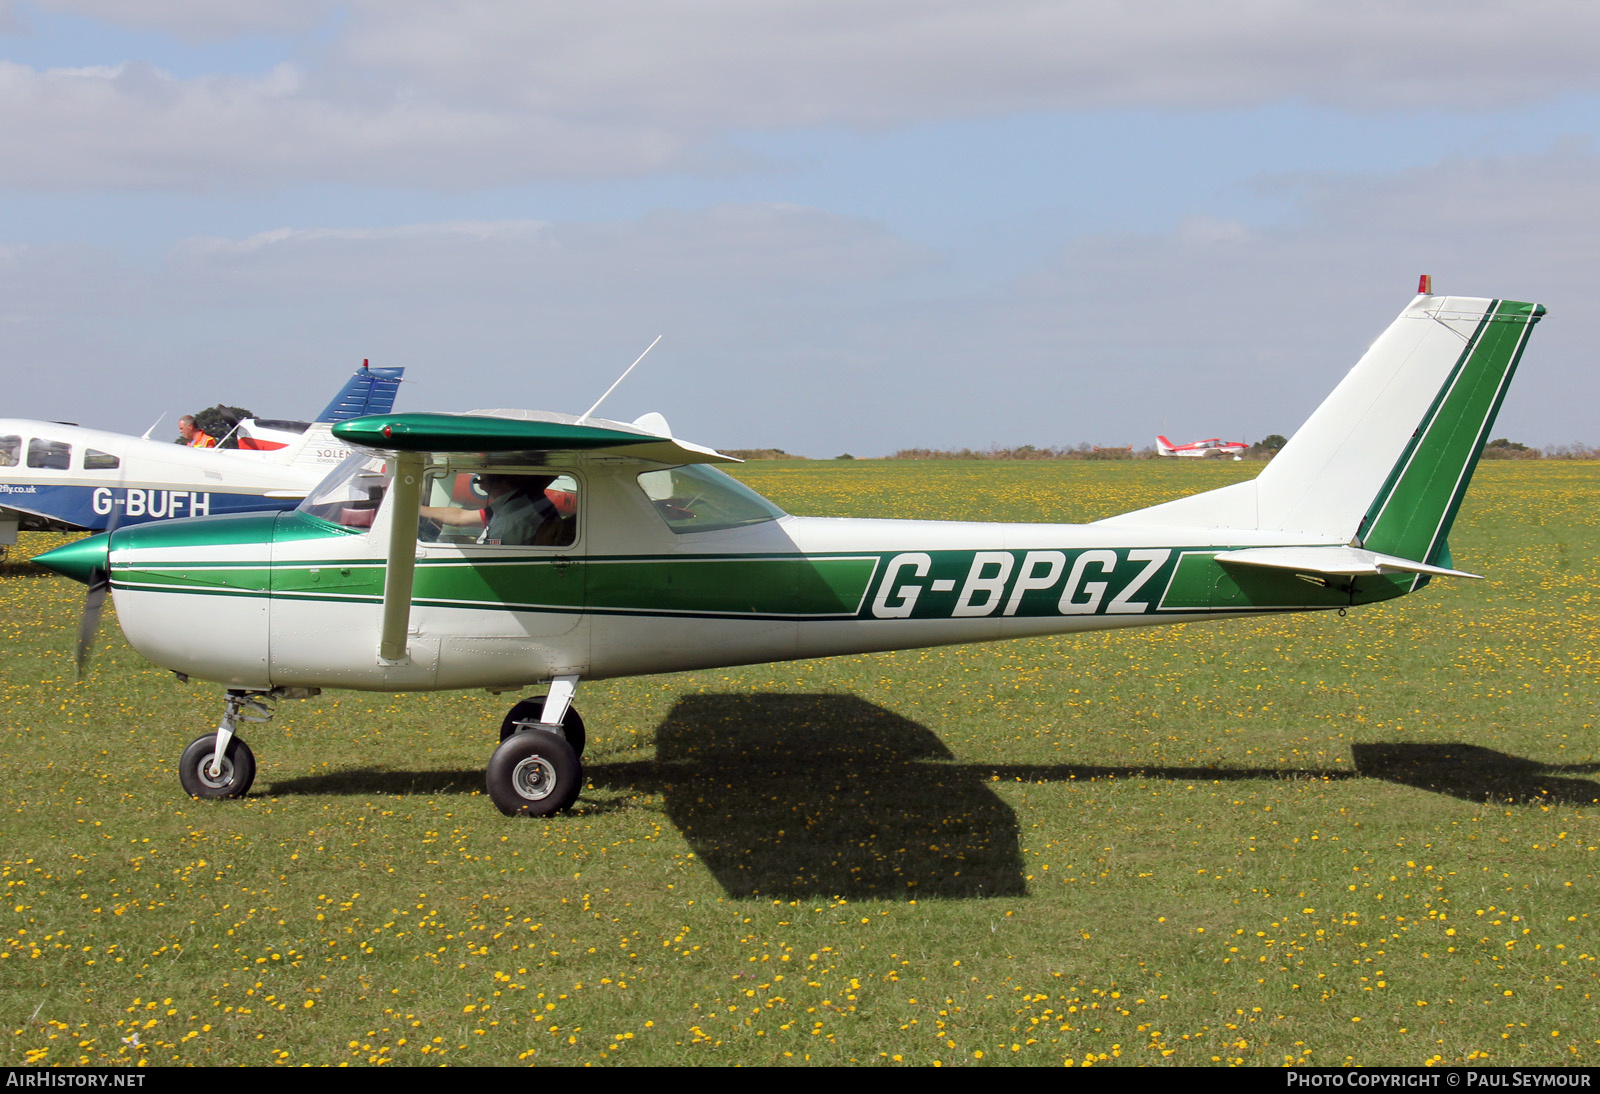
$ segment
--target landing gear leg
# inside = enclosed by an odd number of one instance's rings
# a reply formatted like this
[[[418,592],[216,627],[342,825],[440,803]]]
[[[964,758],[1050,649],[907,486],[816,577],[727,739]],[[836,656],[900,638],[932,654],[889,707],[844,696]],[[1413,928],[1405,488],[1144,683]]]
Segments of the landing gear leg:
[[[502,723],[502,741],[491,758],[486,772],[487,789],[496,806],[506,815],[548,816],[571,807],[583,785],[583,771],[580,758],[586,737],[583,722],[570,704],[579,678],[574,675],[555,678],[546,696],[522,701],[512,708]]]
[[[282,687],[264,691],[229,690],[226,695],[224,713],[215,732],[199,736],[185,750],[180,760],[179,777],[184,790],[191,796],[208,799],[241,798],[249,789],[255,776],[256,766],[252,750],[235,734],[239,721],[262,723],[270,720],[274,713],[271,703],[281,698],[308,698],[318,694],[319,689]]]
[[[549,695],[522,700],[512,707],[502,722],[500,737],[502,742],[518,732],[528,729],[543,729],[564,737],[579,758],[583,755],[586,742],[586,732],[583,720],[571,702],[578,677],[559,678],[552,684]],[[561,713],[557,714],[556,702],[561,703]],[[571,682],[562,688],[563,680]]]
[[[224,713],[215,733],[202,735],[186,748],[180,761],[179,776],[184,790],[192,796],[209,799],[241,798],[254,782],[255,766],[253,754],[243,740],[235,736],[238,720],[264,722],[272,716],[271,708],[255,693],[231,689],[227,694]]]

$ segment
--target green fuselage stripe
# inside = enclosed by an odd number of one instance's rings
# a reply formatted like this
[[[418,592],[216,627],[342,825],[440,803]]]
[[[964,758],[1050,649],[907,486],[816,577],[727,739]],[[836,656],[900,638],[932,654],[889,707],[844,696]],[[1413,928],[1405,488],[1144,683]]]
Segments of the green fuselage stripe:
[[[992,551],[956,550],[818,556],[784,555],[627,557],[593,558],[552,556],[487,559],[423,559],[417,566],[413,602],[419,605],[477,610],[796,620],[812,619],[915,620],[1092,615],[1116,616],[1316,610],[1386,599],[1405,590],[1390,578],[1333,579],[1216,562],[1220,548],[1080,548],[1060,551]],[[277,563],[114,563],[113,586],[150,592],[378,604],[384,592],[384,566],[380,559]]]
[[[489,609],[799,617],[853,617],[858,612],[879,560],[876,555],[833,557],[779,556],[640,559],[527,558],[483,561],[423,560],[417,567],[413,598],[416,603]],[[120,563],[112,567],[117,588],[219,595],[269,595],[293,599],[381,601],[385,576],[381,560],[263,564],[182,564]]]

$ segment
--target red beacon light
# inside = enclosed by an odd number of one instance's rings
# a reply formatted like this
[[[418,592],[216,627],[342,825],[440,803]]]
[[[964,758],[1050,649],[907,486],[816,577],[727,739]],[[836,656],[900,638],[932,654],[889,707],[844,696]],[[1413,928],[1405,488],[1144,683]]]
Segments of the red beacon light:
[[[1418,295],[1432,295],[1432,282],[1431,275],[1425,274],[1419,276]]]

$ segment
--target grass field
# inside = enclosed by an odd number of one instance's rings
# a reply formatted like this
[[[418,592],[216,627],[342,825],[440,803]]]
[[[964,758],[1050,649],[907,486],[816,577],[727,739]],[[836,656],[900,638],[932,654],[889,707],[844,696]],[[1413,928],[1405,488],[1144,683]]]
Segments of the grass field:
[[[507,821],[484,796],[481,775],[509,696],[327,694],[246,731],[263,768],[250,799],[225,804],[183,798],[174,771],[179,751],[220,714],[219,688],[178,682],[130,652],[108,618],[89,681],[76,683],[70,655],[83,589],[19,560],[60,540],[33,535],[0,571],[0,680],[7,711],[0,737],[0,1007],[5,1063],[556,1063],[1255,1064],[1596,1063],[1600,761],[1595,712],[1600,465],[1553,462],[1483,465],[1451,539],[1455,564],[1492,580],[1434,584],[1414,597],[1355,611],[849,658],[582,685],[591,781],[574,813],[548,821]],[[747,464],[738,474],[792,512],[1080,522],[1247,476],[1255,464],[908,462]]]

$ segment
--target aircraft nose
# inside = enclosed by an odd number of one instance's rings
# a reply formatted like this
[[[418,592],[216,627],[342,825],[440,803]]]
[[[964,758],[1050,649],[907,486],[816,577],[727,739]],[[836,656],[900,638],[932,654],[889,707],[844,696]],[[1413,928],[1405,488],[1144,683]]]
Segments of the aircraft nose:
[[[104,571],[108,568],[109,545],[110,536],[102,533],[84,538],[34,557],[33,561],[41,566],[88,585],[96,571]]]

